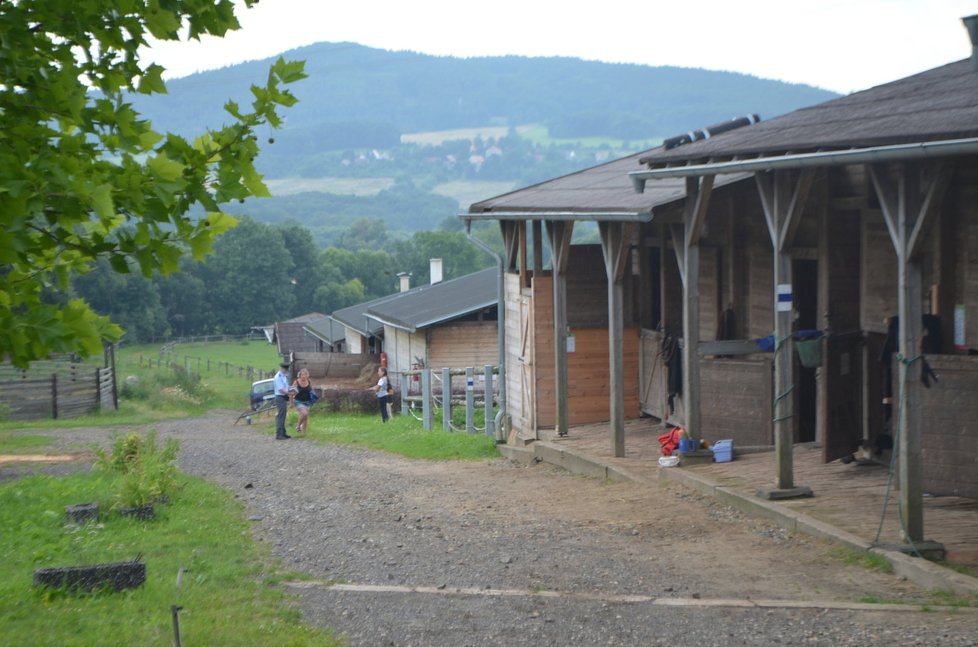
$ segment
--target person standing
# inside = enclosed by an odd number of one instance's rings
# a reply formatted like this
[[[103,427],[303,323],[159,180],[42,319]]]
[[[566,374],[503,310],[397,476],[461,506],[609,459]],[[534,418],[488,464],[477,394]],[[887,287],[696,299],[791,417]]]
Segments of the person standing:
[[[388,420],[388,399],[390,387],[386,368],[382,366],[378,368],[378,380],[377,384],[374,388],[377,394],[378,404],[381,412],[382,422],[386,423]]]
[[[296,433],[304,433],[307,429],[309,412],[314,400],[313,386],[310,379],[310,375],[308,369],[303,368],[299,372],[295,381],[292,386],[295,393],[294,402],[299,415],[299,419],[296,428]]]
[[[276,439],[285,439],[292,438],[286,432],[285,425],[290,399],[290,388],[288,382],[288,370],[291,365],[287,362],[281,362],[279,371],[276,374],[274,380],[275,399],[277,408],[276,421]]]

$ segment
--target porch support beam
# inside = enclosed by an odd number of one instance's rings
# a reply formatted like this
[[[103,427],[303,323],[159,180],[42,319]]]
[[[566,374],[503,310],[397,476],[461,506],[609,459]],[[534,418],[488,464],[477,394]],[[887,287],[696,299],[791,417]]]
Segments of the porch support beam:
[[[699,245],[714,184],[714,176],[686,177],[686,199],[684,207],[684,223],[681,240],[675,241],[678,256],[680,243],[682,247],[680,273],[682,278],[684,307],[683,306],[682,393],[685,426],[690,438],[699,438],[701,434],[700,364],[697,349],[699,338]]]
[[[780,499],[813,495],[808,487],[796,487],[793,481],[793,447],[794,443],[793,392],[794,385],[792,327],[793,310],[791,296],[792,292],[791,257],[789,253],[802,211],[813,182],[815,169],[806,168],[801,171],[781,170],[754,174],[768,228],[773,251],[775,321],[774,325],[775,351],[774,364],[775,398],[773,412],[775,451],[775,489],[761,488],[757,494],[763,498]]]
[[[950,180],[951,170],[942,164],[933,166],[926,182],[922,180],[923,170],[918,164],[904,163],[892,169],[882,165],[871,165],[867,168],[878,197],[897,257],[899,330],[898,399],[896,414],[897,429],[895,434],[900,492],[901,527],[906,541],[916,544],[924,540],[921,447],[921,381],[913,376],[919,369],[922,322],[922,272],[919,252],[924,233],[935,218]]]
[[[631,238],[634,233],[634,225],[628,224],[600,222],[599,229],[607,279],[608,295],[609,373],[609,397],[610,425],[612,433],[612,448],[615,457],[625,457],[624,399],[623,320],[623,281],[627,265]]]
[[[543,270],[543,247],[542,224],[540,221],[532,221],[533,257],[533,276],[539,276]]]
[[[510,272],[515,271],[519,248],[518,229],[521,224],[517,221],[506,221],[500,220],[499,224],[504,247],[504,253],[505,271]]]
[[[570,245],[573,232],[573,221],[546,221],[547,238],[550,246],[553,280],[553,307],[555,366],[555,432],[558,437],[565,437],[568,432],[568,394],[567,345],[566,274],[569,259]]]

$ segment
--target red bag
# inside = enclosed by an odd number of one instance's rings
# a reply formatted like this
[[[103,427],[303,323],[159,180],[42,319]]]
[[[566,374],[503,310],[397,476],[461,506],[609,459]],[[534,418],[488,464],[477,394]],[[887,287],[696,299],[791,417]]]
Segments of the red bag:
[[[658,436],[658,440],[662,446],[661,453],[664,456],[670,456],[678,446],[681,433],[685,431],[682,427],[674,427],[669,431],[662,435]]]

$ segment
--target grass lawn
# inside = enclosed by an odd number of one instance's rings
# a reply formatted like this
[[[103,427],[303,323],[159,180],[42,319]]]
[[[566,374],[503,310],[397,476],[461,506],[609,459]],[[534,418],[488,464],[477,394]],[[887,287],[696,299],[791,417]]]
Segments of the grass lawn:
[[[120,381],[120,406],[127,414],[161,418],[199,415],[209,409],[220,408],[244,411],[249,408],[248,396],[252,382],[274,374],[280,361],[276,346],[263,340],[249,340],[184,344],[174,345],[165,357],[165,364],[176,364],[181,370],[175,371],[168,366],[160,367],[160,347],[156,345],[122,347],[116,354],[117,373]]]
[[[231,493],[199,479],[183,475],[178,478],[179,489],[167,505],[157,507],[157,518],[141,522],[107,511],[119,477],[102,471],[62,477],[33,476],[0,484],[0,555],[0,623],[3,645],[170,645],[175,642],[170,605],[181,605],[180,624],[183,645],[337,645],[331,634],[303,625],[300,616],[277,585],[288,574],[271,565],[272,561],[252,540],[249,524]],[[32,586],[34,569],[134,560],[139,555],[147,566],[147,580],[142,586],[122,592],[71,593]],[[101,520],[81,526],[65,522],[65,508],[71,504],[100,502]],[[176,585],[178,570],[187,569],[179,589]]]
[[[186,645],[337,645],[332,634],[308,627],[277,584],[298,574],[282,571],[267,552],[255,544],[242,506],[223,488],[185,474],[178,475],[178,490],[150,521],[137,521],[112,512],[122,476],[110,472],[95,471],[62,477],[34,476],[0,482],[0,639],[3,645],[170,645],[175,641],[170,605],[180,605],[181,639]],[[251,378],[238,370],[250,366],[273,371],[279,362],[276,347],[263,341],[176,345],[168,358],[181,368],[159,367],[159,345],[125,347],[115,354],[120,384],[120,410],[72,419],[0,422],[0,454],[44,452],[54,438],[30,430],[86,426],[144,426],[163,419],[199,415],[214,408],[246,411]],[[433,431],[423,432],[421,421],[397,413],[386,425],[375,415],[330,412],[321,406],[310,415],[309,441],[357,444],[411,457],[433,460],[476,460],[500,456],[494,440],[482,434],[444,433],[436,416]],[[147,582],[129,591],[76,594],[32,587],[34,569],[134,560],[139,555],[147,565]],[[79,526],[66,522],[65,510],[69,505],[98,501],[104,516],[97,522]],[[262,415],[253,421],[274,434],[272,416]],[[179,569],[187,569],[179,589],[175,586]]]
[[[486,458],[498,458],[500,454],[494,439],[479,433],[472,434],[442,431],[439,422],[432,431],[423,431],[422,423],[409,416],[403,416],[397,413],[386,424],[381,422],[379,413],[375,416],[356,414],[337,414],[317,412],[314,406],[309,421],[308,438],[320,441],[345,444],[355,444],[409,457],[433,460],[474,460]]]

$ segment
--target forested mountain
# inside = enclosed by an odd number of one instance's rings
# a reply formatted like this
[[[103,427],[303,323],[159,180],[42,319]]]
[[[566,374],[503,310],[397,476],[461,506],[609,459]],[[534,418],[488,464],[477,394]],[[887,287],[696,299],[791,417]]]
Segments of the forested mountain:
[[[568,58],[487,57],[464,59],[380,50],[349,43],[322,43],[286,52],[285,59],[305,61],[308,78],[291,87],[300,102],[287,110],[283,128],[264,134],[258,164],[276,197],[225,205],[226,211],[241,217],[243,223],[218,239],[214,254],[203,263],[184,262],[181,272],[168,277],[114,274],[106,263],[73,282],[75,293],[124,326],[131,341],[214,332],[236,332],[315,311],[326,313],[396,291],[395,274],[410,271],[417,282],[425,282],[429,258],[443,257],[446,280],[489,266],[493,260],[466,240],[457,217],[472,202],[657,145],[660,139],[750,113],[769,117],[834,97],[827,91],[726,72],[592,62]],[[168,81],[169,95],[132,98],[137,110],[159,129],[192,136],[230,120],[222,108],[229,99],[244,106],[252,102],[248,87],[265,79],[271,60],[251,62]],[[500,248],[498,227],[485,226],[478,236]],[[436,137],[417,134],[459,129]]]
[[[391,231],[405,237],[416,231],[430,229],[465,210],[470,202],[577,170],[656,145],[663,138],[750,113],[771,116],[832,98],[835,94],[809,86],[779,82],[736,73],[681,68],[602,63],[571,58],[483,57],[461,59],[371,48],[351,43],[321,43],[284,52],[286,60],[304,60],[308,77],[291,88],[300,102],[288,110],[282,129],[268,132],[256,164],[267,179],[307,179],[304,189],[276,189],[274,198],[227,206],[230,212],[275,224],[294,217],[311,230],[319,246],[333,245],[340,229],[361,218],[380,218]],[[191,135],[229,120],[222,107],[229,98],[243,106],[251,102],[249,86],[264,79],[272,59],[263,59],[167,81],[169,94],[134,98],[137,109],[159,129]],[[404,136],[435,131],[494,128],[493,135],[461,134],[452,139],[421,139]],[[387,184],[367,192],[338,187],[332,179],[384,179]]]
[[[380,50],[351,43],[321,43],[284,52],[285,59],[306,61],[307,79],[292,89],[301,102],[288,111],[288,123],[278,139],[283,148],[304,151],[375,145],[371,140],[388,141],[391,135],[494,125],[511,126],[544,122],[555,137],[603,136],[633,141],[661,138],[748,113],[769,117],[833,98],[836,94],[809,86],[779,82],[736,73],[685,68],[603,63],[572,58],[511,56],[465,58],[439,57],[403,51]],[[198,128],[202,119],[213,123],[228,96],[242,103],[249,100],[248,85],[265,77],[270,60],[250,62],[169,81],[170,96],[137,105],[158,125],[181,132]],[[361,142],[353,141],[341,124],[359,124]]]

